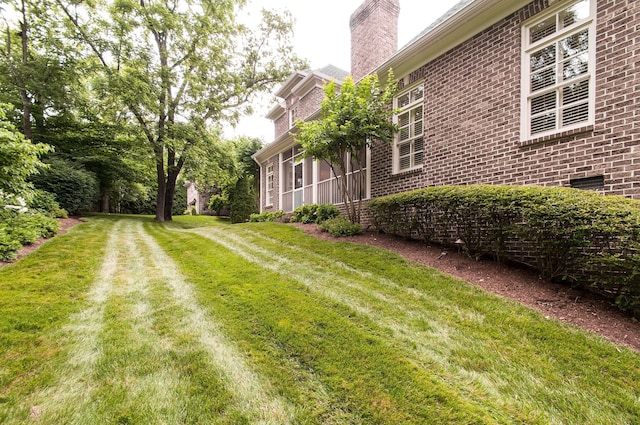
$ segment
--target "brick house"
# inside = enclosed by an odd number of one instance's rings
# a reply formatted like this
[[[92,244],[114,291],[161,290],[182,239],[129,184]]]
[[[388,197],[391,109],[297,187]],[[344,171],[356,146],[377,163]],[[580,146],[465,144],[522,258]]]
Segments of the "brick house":
[[[374,71],[383,79],[392,67],[401,87],[393,105],[401,110],[396,119],[400,129],[393,144],[376,144],[369,154],[367,165],[367,199],[433,185],[460,185],[476,183],[563,186],[587,188],[640,199],[640,0],[463,0],[397,51],[398,0],[367,0],[351,15],[352,74],[356,80]],[[321,100],[321,73],[295,73],[275,94],[283,100],[267,116],[275,122],[275,141],[254,155],[261,168],[261,210],[291,210],[302,203],[341,202],[329,196],[326,182],[342,177],[327,175],[323,165],[299,159],[300,150],[289,133],[294,130],[292,118],[315,119]]]

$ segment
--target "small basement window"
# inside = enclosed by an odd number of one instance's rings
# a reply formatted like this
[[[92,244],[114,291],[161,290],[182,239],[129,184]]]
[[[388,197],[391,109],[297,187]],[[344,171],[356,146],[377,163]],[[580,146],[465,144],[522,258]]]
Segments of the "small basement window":
[[[588,190],[604,190],[604,176],[596,176],[584,178],[574,179],[570,179],[570,187],[579,189]]]

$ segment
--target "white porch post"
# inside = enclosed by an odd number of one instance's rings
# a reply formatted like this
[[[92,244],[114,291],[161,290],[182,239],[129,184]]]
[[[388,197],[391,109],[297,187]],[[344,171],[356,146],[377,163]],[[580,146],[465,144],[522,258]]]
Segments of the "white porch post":
[[[282,158],[282,153],[278,153],[278,168],[279,172],[278,181],[278,208],[283,211],[283,194],[282,192],[284,177]]]
[[[367,147],[366,152],[366,177],[365,181],[366,191],[366,199],[371,199],[371,149]]]
[[[262,207],[265,203],[266,197],[265,199],[266,192],[265,190],[266,186],[266,174],[263,174],[263,167],[261,163],[259,166],[260,186],[259,193],[260,191],[259,198],[259,212],[262,213],[264,208]],[[262,177],[265,176],[265,178]]]
[[[315,161],[312,161],[312,203],[317,205],[318,201],[318,161],[313,160]]]

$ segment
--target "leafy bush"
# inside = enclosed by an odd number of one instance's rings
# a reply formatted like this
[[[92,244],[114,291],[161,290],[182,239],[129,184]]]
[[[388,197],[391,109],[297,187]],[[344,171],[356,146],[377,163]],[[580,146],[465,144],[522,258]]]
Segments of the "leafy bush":
[[[216,195],[212,195],[209,202],[208,207],[209,209],[217,214],[226,206],[227,206],[229,202],[227,198],[222,195],[218,194]]]
[[[336,237],[353,236],[362,233],[362,226],[358,223],[351,223],[347,218],[340,216],[323,221],[319,228],[324,232],[327,232]]]
[[[325,221],[339,216],[340,212],[337,207],[331,204],[312,204],[301,206],[295,209],[291,218],[291,222],[299,222],[305,224],[315,223],[316,224],[320,224]]]
[[[284,212],[281,210],[276,211],[266,211],[262,213],[258,214],[251,214],[249,221],[252,222],[272,222],[276,221],[280,219],[284,216]]]
[[[59,205],[71,214],[77,214],[81,211],[87,211],[92,209],[98,197],[99,191],[98,182],[94,174],[68,161],[56,160],[52,160],[48,169],[42,171],[37,175],[33,177],[33,182],[35,187],[54,194]]]
[[[44,214],[36,212],[30,212],[20,213],[15,210],[7,209],[2,206],[2,210],[0,210],[0,259],[6,261],[15,258],[15,252],[24,245],[30,244],[42,237],[52,237],[59,229],[59,224],[57,220]]]
[[[459,242],[471,257],[491,256],[498,259],[522,263],[537,268],[543,277],[590,288],[615,300],[621,308],[640,310],[640,202],[617,196],[603,196],[595,192],[564,188],[473,185],[434,187],[378,198],[369,202],[368,207],[374,225],[379,231],[451,246]]]
[[[35,190],[29,204],[30,209],[38,211],[55,218],[67,218],[68,216],[67,211],[61,208],[56,200],[54,194],[40,190]]]
[[[17,250],[19,250],[22,246],[19,241],[15,240],[9,235],[3,231],[5,229],[0,228],[0,260],[5,261],[9,261],[15,259]]]

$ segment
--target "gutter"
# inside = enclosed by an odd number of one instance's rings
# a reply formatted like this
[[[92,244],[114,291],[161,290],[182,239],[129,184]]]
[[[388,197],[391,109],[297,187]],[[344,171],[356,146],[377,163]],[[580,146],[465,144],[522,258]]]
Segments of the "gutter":
[[[401,78],[428,63],[527,5],[532,0],[475,0],[465,6],[424,34],[414,39],[402,48],[398,52],[373,71],[380,76],[381,81],[386,80],[387,71],[392,68],[397,78]]]

